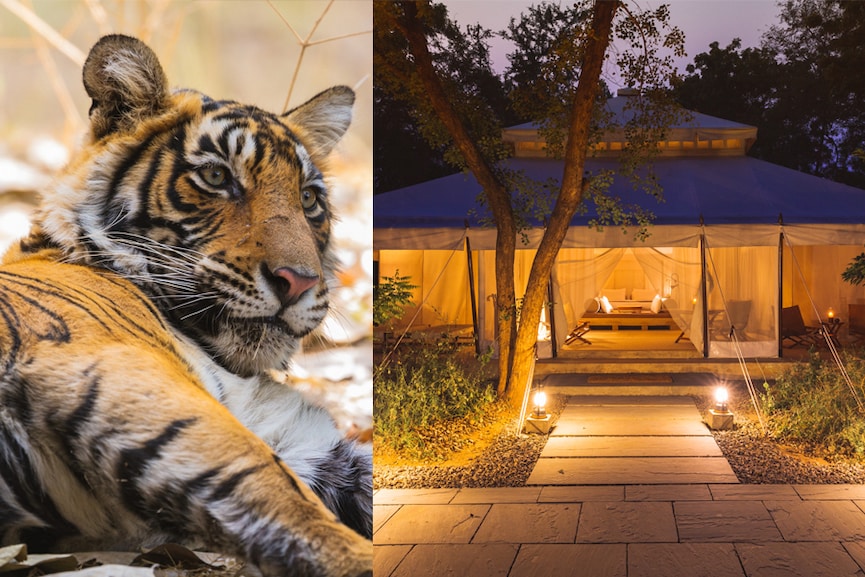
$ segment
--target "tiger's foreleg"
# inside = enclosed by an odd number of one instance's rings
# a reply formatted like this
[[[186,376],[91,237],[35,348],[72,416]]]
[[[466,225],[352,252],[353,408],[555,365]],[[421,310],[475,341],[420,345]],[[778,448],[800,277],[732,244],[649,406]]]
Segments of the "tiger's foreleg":
[[[266,442],[343,522],[367,538],[372,538],[372,446],[347,440],[337,428],[331,416],[324,408],[314,405],[292,386],[272,380],[267,376],[249,379],[224,379],[222,383],[222,401],[243,424]]]
[[[29,483],[41,483],[53,509],[62,520],[64,534],[79,531],[84,542],[103,544],[173,539],[188,540],[243,557],[267,576],[297,575],[354,576],[371,573],[372,544],[341,523],[267,445],[248,430],[191,378],[180,363],[167,362],[156,353],[107,347],[98,361],[59,355],[52,358],[50,369],[35,362],[23,368],[16,395],[41,425],[30,429],[53,433],[29,440],[35,450],[25,470],[34,471]],[[25,506],[33,518],[49,518],[32,499]],[[39,530],[50,533],[50,520]],[[68,382],[68,375],[80,375],[74,382]]]

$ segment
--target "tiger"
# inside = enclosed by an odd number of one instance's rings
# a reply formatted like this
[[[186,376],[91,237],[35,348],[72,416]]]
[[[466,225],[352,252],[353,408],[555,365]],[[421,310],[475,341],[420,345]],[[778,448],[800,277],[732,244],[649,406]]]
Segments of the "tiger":
[[[91,101],[87,134],[65,168],[43,192],[30,232],[6,252],[0,266],[0,544],[26,543],[32,552],[141,548],[166,542],[188,543],[237,556],[262,575],[372,575],[372,459],[370,447],[344,438],[327,412],[278,379],[303,341],[325,318],[338,264],[330,238],[333,217],[325,174],[328,156],[350,126],[355,96],[349,87],[333,86],[286,113],[276,114],[230,100],[216,100],[192,89],[171,89],[154,50],[135,37],[115,34],[99,38],[83,63],[83,85]]]

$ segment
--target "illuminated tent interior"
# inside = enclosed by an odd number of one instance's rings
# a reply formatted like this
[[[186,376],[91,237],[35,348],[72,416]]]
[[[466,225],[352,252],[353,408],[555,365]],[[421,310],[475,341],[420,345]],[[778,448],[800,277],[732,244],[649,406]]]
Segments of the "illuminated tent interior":
[[[627,204],[639,204],[656,214],[648,239],[642,241],[616,227],[599,231],[589,226],[593,211],[574,217],[550,279],[551,300],[539,331],[539,356],[550,356],[581,345],[579,340],[566,345],[567,335],[582,321],[588,320],[592,330],[666,330],[673,340],[689,343],[700,356],[722,358],[735,357],[729,328],[733,325],[744,356],[773,358],[781,354],[781,309],[798,304],[805,324],[814,325],[825,319],[830,308],[843,320],[849,304],[865,304],[863,289],[842,282],[840,274],[865,243],[865,191],[747,157],[745,153],[757,136],[756,128],[693,112],[683,123],[670,129],[653,166],[665,198],[660,204],[620,176],[615,176],[609,193]],[[418,286],[413,304],[393,330],[476,332],[482,349],[495,342],[494,229],[480,224],[476,200],[481,188],[471,175],[457,174],[374,196],[374,247],[379,279],[399,274]],[[505,139],[513,143],[514,155],[505,163],[540,181],[561,178],[562,162],[545,157],[543,141],[533,125],[525,125],[505,130]],[[586,171],[616,170],[617,152],[623,146],[621,134],[608,133],[587,162]],[[524,289],[543,225],[527,230],[528,244],[518,243],[515,278],[518,294]],[[629,95],[608,100],[609,112],[623,117]]]

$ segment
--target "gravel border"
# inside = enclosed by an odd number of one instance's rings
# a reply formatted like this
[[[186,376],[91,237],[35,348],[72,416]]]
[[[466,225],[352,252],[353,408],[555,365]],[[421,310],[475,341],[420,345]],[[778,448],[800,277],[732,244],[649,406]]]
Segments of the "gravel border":
[[[729,431],[713,431],[713,436],[740,482],[747,484],[865,484],[865,463],[839,462],[831,463],[808,456],[807,450],[787,448],[775,440],[765,437],[748,406],[740,404],[731,408],[736,415],[736,427]],[[524,486],[549,437],[540,435],[515,435],[513,423],[470,464],[463,466],[424,465],[420,466],[388,466],[376,464],[374,468],[374,488],[426,488],[513,487]],[[692,397],[704,416],[711,404],[707,397]],[[563,406],[563,402],[554,413],[554,422]]]

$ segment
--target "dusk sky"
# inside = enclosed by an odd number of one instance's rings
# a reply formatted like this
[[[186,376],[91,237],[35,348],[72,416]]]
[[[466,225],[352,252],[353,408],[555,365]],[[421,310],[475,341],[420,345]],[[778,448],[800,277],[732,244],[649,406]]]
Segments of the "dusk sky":
[[[686,65],[692,62],[695,55],[707,51],[710,43],[717,40],[724,48],[735,38],[740,38],[744,47],[759,46],[760,38],[770,25],[777,23],[779,9],[774,0],[672,0],[665,2],[658,0],[631,0],[631,4],[643,9],[654,8],[663,3],[670,5],[671,23],[685,32],[687,57],[677,63],[682,73]],[[511,17],[516,17],[530,5],[540,0],[444,0],[452,18],[462,26],[479,22],[486,27],[496,31],[505,29]],[[506,41],[500,40],[492,44],[494,67],[501,72],[507,64],[506,54],[510,50]]]

